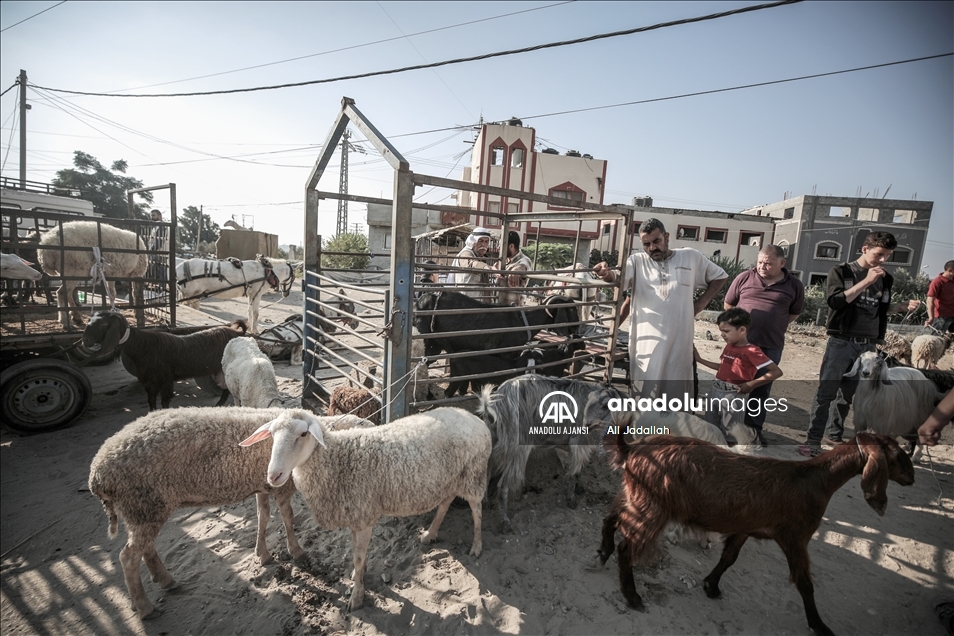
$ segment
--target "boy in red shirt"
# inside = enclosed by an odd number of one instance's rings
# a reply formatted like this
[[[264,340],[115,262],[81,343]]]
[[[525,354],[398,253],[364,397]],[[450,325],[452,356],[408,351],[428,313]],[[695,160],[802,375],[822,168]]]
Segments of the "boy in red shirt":
[[[709,397],[709,407],[705,412],[705,419],[723,430],[730,444],[758,445],[758,431],[744,424],[746,408],[748,401],[744,396],[759,386],[772,382],[782,376],[781,369],[756,346],[748,343],[747,334],[751,321],[751,315],[737,306],[722,313],[716,319],[723,340],[727,343],[720,357],[721,363],[707,361],[694,349],[695,362],[717,371]],[[756,373],[764,367],[767,371],[763,376],[756,378]]]

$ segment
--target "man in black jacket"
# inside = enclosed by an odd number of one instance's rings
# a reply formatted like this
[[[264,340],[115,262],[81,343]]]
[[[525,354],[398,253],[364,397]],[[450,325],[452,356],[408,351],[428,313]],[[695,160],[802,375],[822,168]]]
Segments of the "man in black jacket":
[[[817,456],[821,451],[821,441],[825,432],[832,442],[841,442],[844,431],[844,425],[858,381],[857,376],[843,377],[863,352],[875,350],[876,343],[883,342],[889,313],[915,310],[919,304],[918,299],[892,305],[890,301],[893,278],[882,266],[890,257],[897,244],[895,237],[888,232],[876,231],[868,234],[862,248],[862,255],[856,261],[839,264],[830,270],[827,280],[827,302],[828,306],[827,331],[829,338],[819,373],[819,386],[810,413],[810,423],[806,444],[798,447],[799,452],[806,456]]]

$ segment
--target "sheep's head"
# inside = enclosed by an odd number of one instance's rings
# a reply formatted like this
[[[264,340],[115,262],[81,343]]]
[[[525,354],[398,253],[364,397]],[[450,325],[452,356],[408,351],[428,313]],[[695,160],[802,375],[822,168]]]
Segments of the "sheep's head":
[[[244,448],[272,437],[273,441],[271,456],[266,475],[267,482],[274,487],[280,487],[291,477],[292,471],[310,457],[318,445],[325,446],[324,433],[320,419],[308,411],[301,409],[285,410],[276,418],[262,425],[250,436],[238,444]]]

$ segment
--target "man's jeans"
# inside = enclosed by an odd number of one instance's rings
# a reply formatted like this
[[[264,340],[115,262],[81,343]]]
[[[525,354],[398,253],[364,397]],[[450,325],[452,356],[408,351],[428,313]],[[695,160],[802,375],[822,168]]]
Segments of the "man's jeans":
[[[875,343],[860,344],[847,340],[829,337],[819,373],[819,387],[810,410],[810,425],[807,437],[807,444],[819,446],[825,433],[832,439],[840,439],[844,433],[844,424],[848,414],[853,396],[858,385],[858,376],[844,377],[862,353],[868,351],[876,351]]]

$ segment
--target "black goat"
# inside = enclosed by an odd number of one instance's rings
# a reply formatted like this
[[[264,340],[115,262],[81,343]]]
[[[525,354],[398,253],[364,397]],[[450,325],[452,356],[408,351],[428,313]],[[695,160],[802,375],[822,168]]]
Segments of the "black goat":
[[[467,391],[468,385],[474,393],[479,393],[483,386],[488,385],[498,386],[505,381],[526,373],[538,373],[546,376],[561,377],[565,375],[575,353],[583,347],[583,342],[576,340],[569,340],[555,348],[529,348],[519,352],[519,355],[507,354],[495,355],[491,354],[449,359],[451,380],[445,392],[445,397],[451,397],[458,393],[463,396]],[[465,380],[454,380],[458,378],[478,374],[482,377]]]
[[[916,369],[928,379],[932,381],[936,387],[938,392],[942,394],[954,388],[954,371],[949,370],[931,369]],[[893,356],[881,353],[880,355],[885,359],[885,365],[889,368],[898,367],[915,368],[910,365],[905,364]]]
[[[238,320],[227,326],[215,327],[182,336],[164,332],[141,330],[130,326],[123,314],[107,311],[98,311],[93,314],[83,334],[83,346],[99,351],[100,356],[108,354],[117,348],[121,351],[124,366],[142,383],[147,393],[150,411],[156,409],[156,396],[161,394],[162,407],[167,409],[171,400],[175,381],[180,380],[212,376],[220,386],[224,387],[222,359],[226,344],[232,339],[244,335],[247,330],[246,320]],[[218,405],[223,404],[229,393],[226,388]]]
[[[500,306],[483,303],[458,292],[442,291],[423,294],[415,303],[416,311],[453,310],[461,312],[456,314],[415,316],[414,325],[421,334],[470,331],[474,333],[462,335],[425,339],[425,357],[436,357],[442,350],[451,353],[469,351],[481,351],[525,345],[542,329],[549,327],[559,335],[569,337],[576,335],[578,328],[579,314],[574,302],[564,297],[551,296],[541,306],[518,309],[511,312],[464,313],[463,310],[481,309],[486,310],[499,309]],[[493,332],[489,330],[512,328],[509,332]]]

